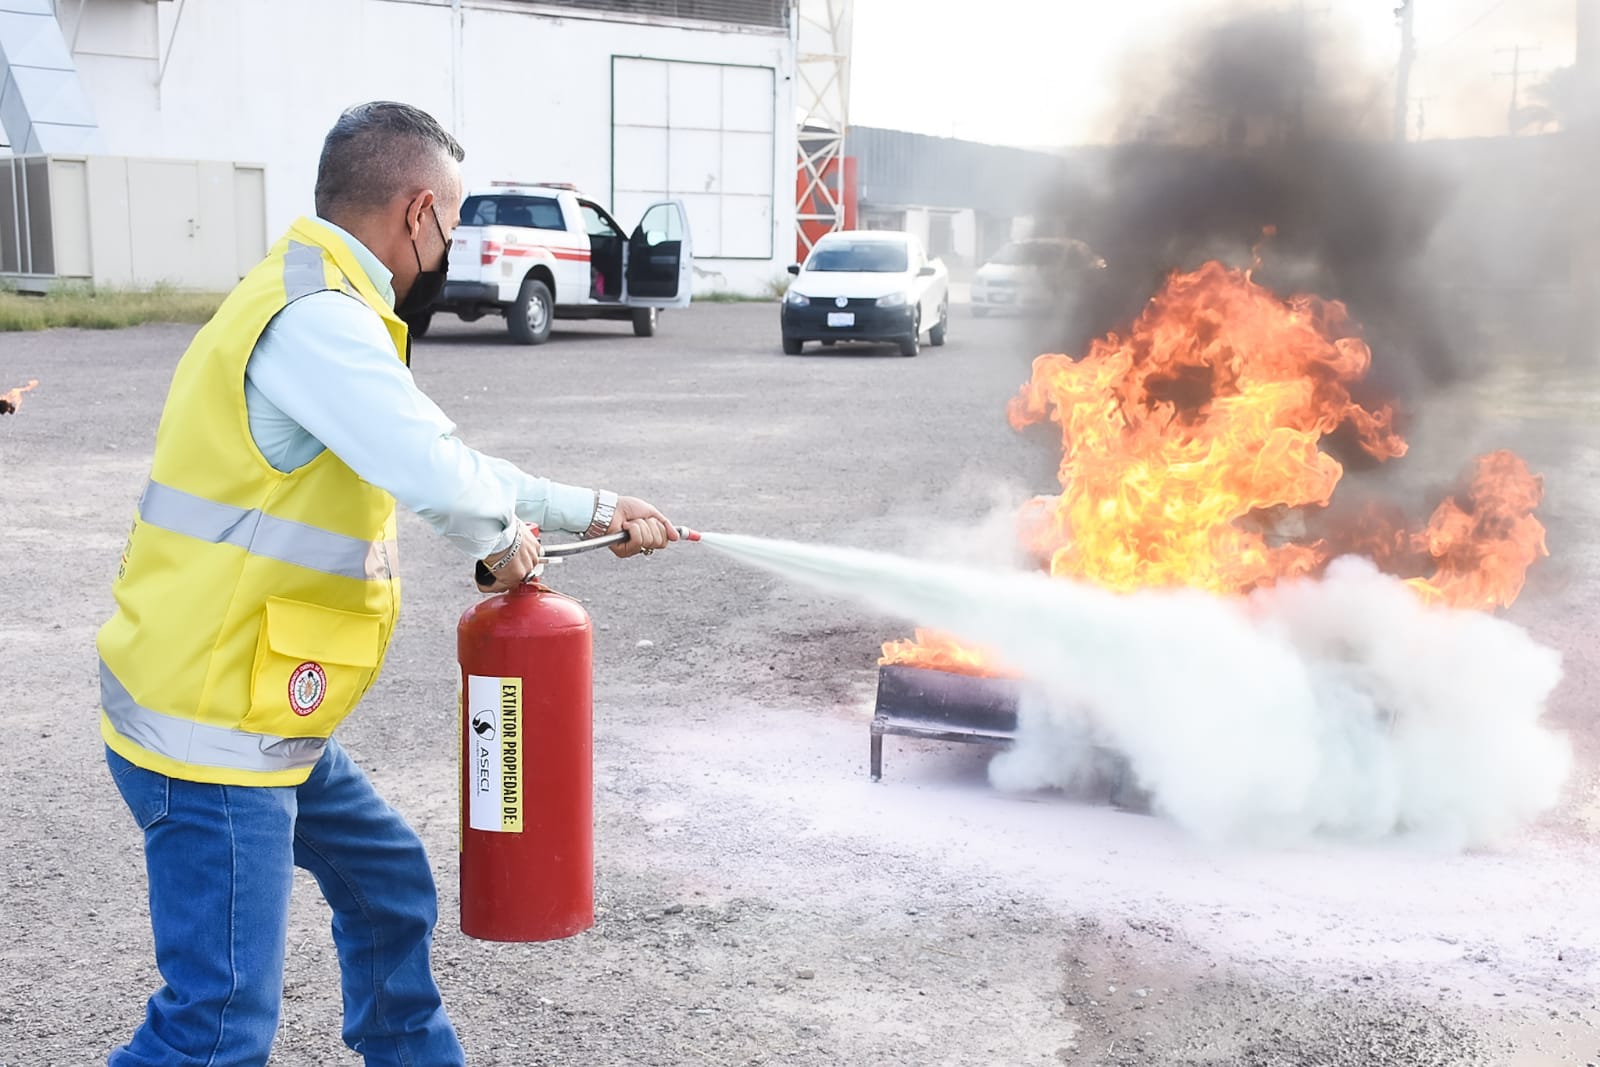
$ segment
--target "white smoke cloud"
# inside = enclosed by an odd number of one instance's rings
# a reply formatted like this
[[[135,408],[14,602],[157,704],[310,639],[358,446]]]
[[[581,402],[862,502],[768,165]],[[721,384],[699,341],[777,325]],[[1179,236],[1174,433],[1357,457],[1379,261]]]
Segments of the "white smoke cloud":
[[[1500,840],[1555,805],[1571,759],[1565,739],[1541,723],[1545,702],[1561,675],[1559,655],[1511,623],[1482,613],[1427,607],[1402,583],[1360,559],[1337,560],[1323,579],[1287,582],[1242,600],[1183,590],[1120,595],[1061,579],[928,565],[885,554],[707,534],[706,543],[756,565],[993,649],[1034,683],[1037,692],[1021,709],[1018,744],[992,764],[993,781],[1005,788],[1069,787],[1093,769],[1091,748],[1097,742],[1123,754],[1157,810],[1199,837],[1284,843],[1319,836],[1364,839],[1401,835],[1437,846],[1468,847]]]
[[[1149,663],[1118,655],[1126,682],[1103,676],[1090,688],[1075,684],[1069,662],[1040,679],[1043,691],[1023,706],[1017,748],[996,760],[990,773],[998,786],[1020,789],[1071,785],[1077,770],[1062,754],[1089,738],[1125,754],[1140,785],[1151,793],[1156,807],[1190,830],[1207,837],[1291,840],[1319,834],[1363,839],[1405,833],[1450,847],[1496,841],[1555,805],[1570,760],[1565,740],[1540,723],[1546,700],[1561,676],[1559,655],[1511,623],[1477,612],[1427,608],[1402,582],[1380,573],[1364,559],[1337,560],[1324,579],[1287,582],[1238,603],[1192,594],[1149,593],[1127,598],[1134,625],[1179,647]]]

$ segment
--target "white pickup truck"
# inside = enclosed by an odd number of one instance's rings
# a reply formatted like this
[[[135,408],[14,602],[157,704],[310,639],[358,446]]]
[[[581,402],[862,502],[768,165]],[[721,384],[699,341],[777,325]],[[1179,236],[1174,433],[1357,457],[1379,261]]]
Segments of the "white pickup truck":
[[[546,342],[555,319],[618,319],[631,321],[637,336],[653,336],[660,309],[686,307],[690,303],[693,262],[687,216],[680,200],[651,204],[630,237],[605,209],[565,184],[492,183],[490,189],[467,196],[450,250],[446,284],[429,310],[407,321],[415,337],[425,336],[434,314],[451,312],[469,323],[489,313],[504,315],[511,337],[526,345]]]

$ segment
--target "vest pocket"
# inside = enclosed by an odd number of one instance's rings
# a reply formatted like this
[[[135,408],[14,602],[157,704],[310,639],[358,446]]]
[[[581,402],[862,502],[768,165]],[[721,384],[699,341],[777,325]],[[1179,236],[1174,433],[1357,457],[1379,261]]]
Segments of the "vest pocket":
[[[373,678],[381,655],[381,615],[348,612],[319,605],[278,598],[268,598],[254,663],[250,709],[239,725],[249,732],[288,737],[327,737],[353,708]]]

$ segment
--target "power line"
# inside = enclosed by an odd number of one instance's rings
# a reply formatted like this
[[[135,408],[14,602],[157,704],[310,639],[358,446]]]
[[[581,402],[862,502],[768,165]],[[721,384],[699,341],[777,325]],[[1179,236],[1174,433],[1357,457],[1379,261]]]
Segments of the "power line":
[[[1491,15],[1505,6],[1507,0],[1497,0],[1472,21],[1435,47],[1442,49],[1453,43],[1475,28]]]

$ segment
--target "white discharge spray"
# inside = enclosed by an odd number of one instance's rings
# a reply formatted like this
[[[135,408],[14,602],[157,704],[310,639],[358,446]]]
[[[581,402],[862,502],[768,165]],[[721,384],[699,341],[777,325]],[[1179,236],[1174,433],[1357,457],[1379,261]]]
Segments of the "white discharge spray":
[[[1121,751],[1160,812],[1207,839],[1289,842],[1318,835],[1366,839],[1402,834],[1448,848],[1498,841],[1555,805],[1570,759],[1565,739],[1540,722],[1546,700],[1561,676],[1559,655],[1509,622],[1476,612],[1426,607],[1404,584],[1357,558],[1337,560],[1322,579],[1292,581],[1234,600],[1185,589],[1121,594],[1040,574],[998,573],[919,562],[881,553],[706,532],[703,543],[742,561],[989,649],[1032,682],[1035,695],[1021,706],[1017,745],[991,764],[991,779],[1005,789],[1070,786],[1086,738]]]

